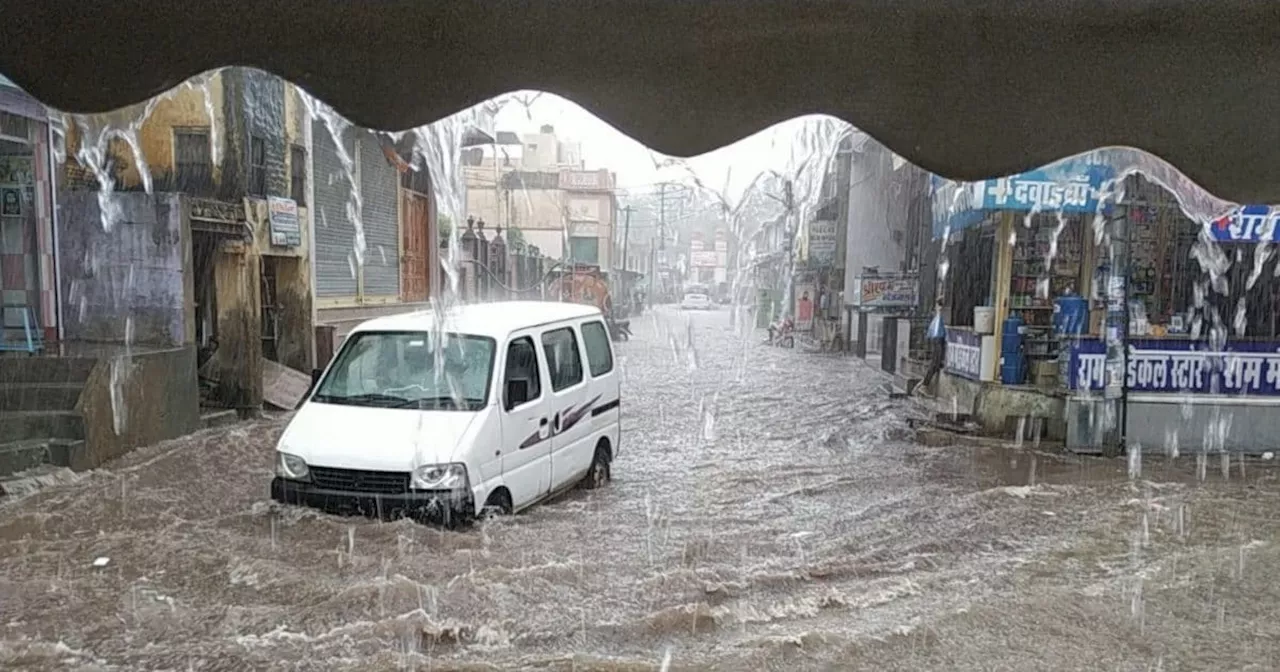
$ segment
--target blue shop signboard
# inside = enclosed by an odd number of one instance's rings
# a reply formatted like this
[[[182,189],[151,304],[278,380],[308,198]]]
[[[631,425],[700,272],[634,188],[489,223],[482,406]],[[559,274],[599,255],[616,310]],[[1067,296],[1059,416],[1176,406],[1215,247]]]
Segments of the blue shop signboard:
[[[1080,164],[1071,163],[1045,170],[1031,171],[1008,177],[985,181],[982,197],[983,208],[991,210],[1035,210],[1083,213],[1094,213],[1098,211],[1100,189],[1113,173],[1109,166],[1098,164]]]
[[[1209,351],[1205,342],[1177,339],[1133,339],[1129,341],[1126,381],[1129,391],[1147,393],[1217,393],[1262,396],[1280,396],[1280,343],[1264,341],[1229,341],[1222,351]],[[1080,339],[1070,345],[1068,388],[1075,390],[1102,390],[1105,382],[1106,348],[1104,341],[1096,339]]]
[[[935,177],[932,184],[933,206],[933,233],[936,240],[949,228],[952,233],[962,230],[982,221],[985,212],[993,210],[1037,211],[1093,214],[1098,212],[1101,190],[1105,182],[1113,178],[1115,172],[1109,165],[1093,162],[1086,157],[1064,161],[1045,169],[1030,171],[1006,177],[968,183],[955,183]],[[1103,204],[1103,213],[1109,211],[1110,202]]]
[[[1240,242],[1247,243],[1270,242],[1280,242],[1280,227],[1276,226],[1280,213],[1280,209],[1264,205],[1246,205],[1234,209],[1222,216],[1211,221],[1210,230],[1214,239],[1220,242]]]
[[[982,336],[971,331],[951,328],[946,333],[947,344],[944,362],[946,371],[955,375],[978,381],[981,377],[981,344]]]

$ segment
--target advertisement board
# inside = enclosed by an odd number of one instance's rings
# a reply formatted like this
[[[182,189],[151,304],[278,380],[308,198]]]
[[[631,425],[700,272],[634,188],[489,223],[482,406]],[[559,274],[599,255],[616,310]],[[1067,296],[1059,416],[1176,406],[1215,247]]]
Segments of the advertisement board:
[[[696,267],[702,267],[713,268],[717,266],[717,253],[714,251],[696,250],[691,252],[691,266]]]
[[[270,240],[272,245],[279,246],[296,246],[301,245],[301,237],[297,203],[291,199],[275,197],[270,197],[268,201]]]
[[[972,380],[980,380],[982,372],[982,336],[971,331],[959,329],[947,329],[946,338],[947,343],[944,360],[944,367],[947,372]]]
[[[855,279],[854,305],[863,308],[890,307],[905,307],[914,306],[917,301],[918,280],[914,278],[877,278],[860,276]]]
[[[797,283],[794,288],[795,302],[793,309],[794,321],[794,327],[797,331],[806,332],[812,329],[814,316],[815,300],[817,293],[817,287],[811,283]]]
[[[836,221],[812,221],[809,226],[807,249],[810,262],[819,265],[835,264],[838,246],[837,236],[838,228]]]

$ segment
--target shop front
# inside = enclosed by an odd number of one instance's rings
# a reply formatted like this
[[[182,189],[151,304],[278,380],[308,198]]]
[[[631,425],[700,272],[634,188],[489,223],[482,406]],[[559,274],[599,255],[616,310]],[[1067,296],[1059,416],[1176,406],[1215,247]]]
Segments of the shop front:
[[[1089,294],[1095,279],[1095,250],[1087,234],[1095,217],[1110,210],[1098,197],[1111,175],[1110,167],[1081,159],[1056,166],[1051,170],[1033,171],[1003,178],[963,185],[937,180],[934,186],[934,238],[940,242],[947,271],[940,282],[948,333],[948,373],[963,378],[1012,386],[1033,385],[1039,388],[1054,388],[1057,384],[1060,339],[1054,316],[1060,300]]]
[[[911,316],[915,313],[919,295],[919,280],[916,274],[888,273],[867,273],[854,277],[849,319],[855,354],[873,362],[888,373],[897,373],[901,367],[903,358],[908,357],[913,347],[918,347],[919,343],[912,343],[912,334],[920,332],[919,328],[912,330]]]
[[[1066,342],[1068,444],[1079,449],[1099,449],[1109,445],[1141,446],[1172,454],[1183,452],[1264,452],[1280,450],[1280,313],[1280,286],[1272,246],[1280,240],[1280,212],[1267,206],[1247,206],[1233,210],[1207,225],[1186,218],[1166,191],[1136,179],[1125,190],[1132,195],[1120,208],[1131,237],[1127,339],[1124,347],[1120,407],[1112,422],[1107,411],[1108,355],[1105,341],[1096,329]]]
[[[53,230],[54,207],[52,201],[50,134],[49,119],[45,107],[7,80],[0,77],[0,293],[3,305],[3,328],[0,350],[36,350],[43,341],[57,339],[57,317]]]
[[[963,384],[998,387],[1001,409],[981,408],[983,395],[973,392],[974,412],[992,426],[1008,426],[1007,418],[1035,407],[1049,421],[1065,419],[1062,436],[1069,448],[1099,453],[1134,446],[1165,452],[1280,451],[1280,305],[1276,244],[1280,244],[1280,210],[1261,205],[1240,207],[1206,224],[1187,218],[1171,193],[1137,175],[1126,177],[1118,204],[1098,203],[1112,184],[1108,167],[1085,163],[1052,176],[1032,173],[961,187],[970,193],[942,195],[972,206],[963,220],[953,211],[935,215],[935,231],[944,245],[949,272],[943,287],[949,321],[946,373]]]

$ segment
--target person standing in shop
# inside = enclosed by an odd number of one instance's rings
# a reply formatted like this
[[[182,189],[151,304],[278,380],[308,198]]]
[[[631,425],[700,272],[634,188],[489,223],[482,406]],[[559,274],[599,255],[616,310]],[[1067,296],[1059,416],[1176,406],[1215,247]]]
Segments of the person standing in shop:
[[[923,389],[927,390],[943,367],[945,362],[946,346],[946,328],[943,316],[943,301],[940,297],[936,303],[934,316],[930,323],[926,334],[926,338],[930,346],[931,357],[929,367],[923,380],[916,386],[916,391]]]

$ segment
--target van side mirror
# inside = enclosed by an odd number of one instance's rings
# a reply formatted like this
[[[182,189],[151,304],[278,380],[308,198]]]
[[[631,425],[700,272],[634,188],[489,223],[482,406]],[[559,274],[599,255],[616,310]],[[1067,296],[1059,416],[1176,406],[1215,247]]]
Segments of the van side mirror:
[[[323,373],[323,369],[316,368],[311,371],[310,383],[305,393],[299,399],[294,410],[299,410],[313,394]]]
[[[506,380],[505,401],[505,409],[509,410],[528,401],[529,393],[529,381],[518,379]]]

